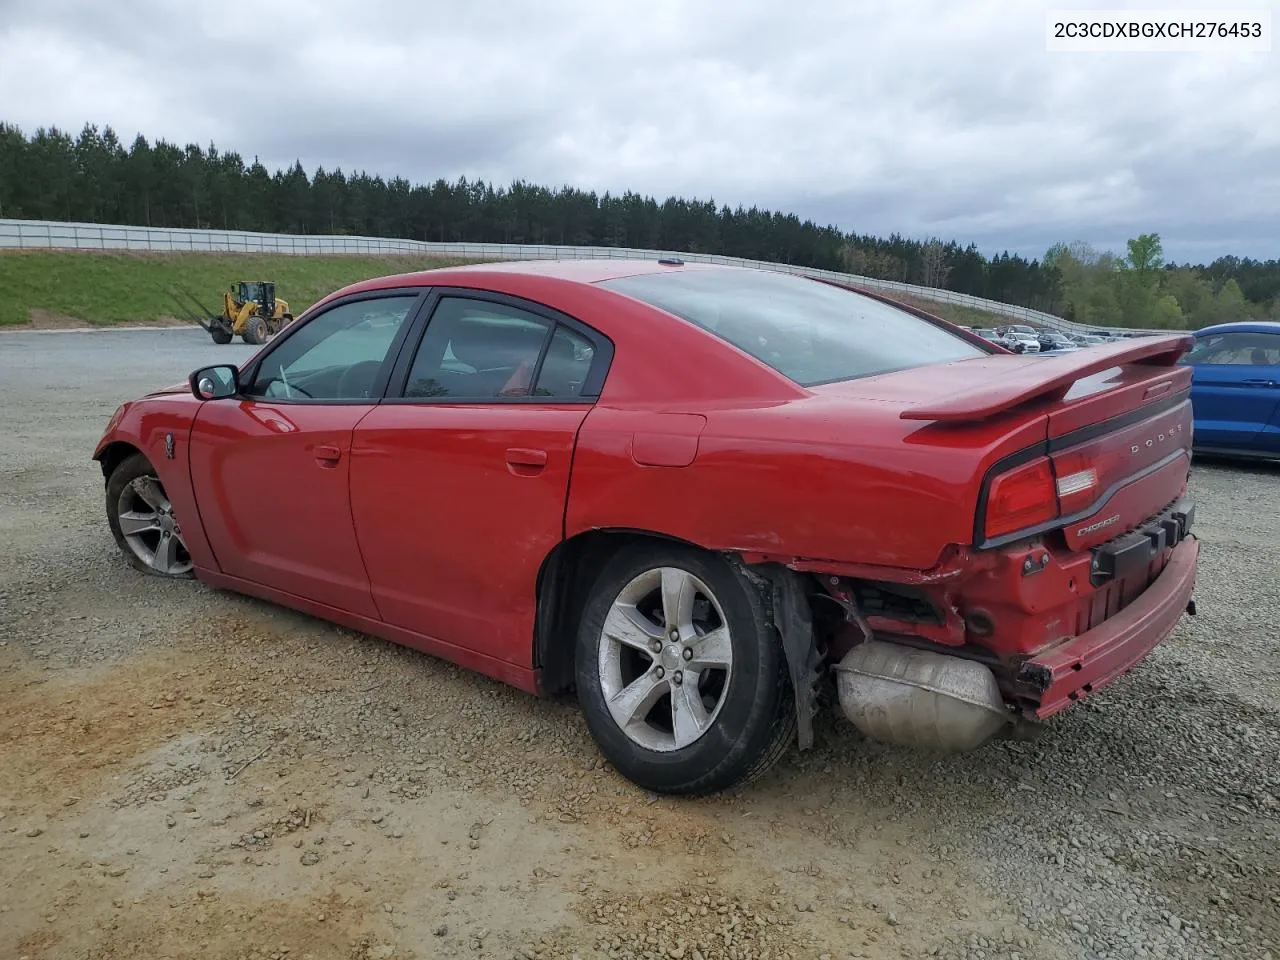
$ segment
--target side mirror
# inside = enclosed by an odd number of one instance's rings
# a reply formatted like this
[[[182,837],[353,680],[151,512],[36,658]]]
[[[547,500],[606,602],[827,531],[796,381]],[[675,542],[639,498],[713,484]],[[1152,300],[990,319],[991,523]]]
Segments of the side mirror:
[[[193,395],[201,400],[213,400],[236,396],[239,392],[239,370],[237,366],[228,364],[222,364],[200,368],[191,373],[188,379]]]

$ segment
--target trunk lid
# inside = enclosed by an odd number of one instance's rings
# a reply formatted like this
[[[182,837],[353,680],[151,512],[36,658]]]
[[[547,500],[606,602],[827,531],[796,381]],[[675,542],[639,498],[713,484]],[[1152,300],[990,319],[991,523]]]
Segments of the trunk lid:
[[[1134,529],[1182,495],[1188,475],[1193,427],[1189,391],[1192,371],[1177,362],[1194,341],[1190,334],[1141,338],[1048,357],[1000,354],[979,359],[910,369],[830,386],[834,394],[897,407],[900,420],[920,422],[921,434],[940,434],[968,447],[977,438],[992,439],[982,497],[986,498],[992,478],[1015,464],[1047,459],[1056,482],[1057,518],[1034,528],[988,539],[982,530],[975,530],[975,543],[991,546],[1060,527],[1071,550],[1090,548]]]

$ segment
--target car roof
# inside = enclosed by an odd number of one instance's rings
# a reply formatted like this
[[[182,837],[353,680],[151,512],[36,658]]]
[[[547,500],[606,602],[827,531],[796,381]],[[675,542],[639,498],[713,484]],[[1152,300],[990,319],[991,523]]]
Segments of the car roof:
[[[1210,334],[1230,333],[1235,332],[1266,333],[1280,334],[1280,322],[1272,321],[1236,321],[1207,326],[1194,331],[1194,335],[1198,337]]]
[[[456,280],[464,284],[485,278],[498,279],[505,277],[536,277],[577,283],[592,284],[625,277],[674,271],[717,269],[722,270],[744,269],[722,265],[684,262],[663,264],[656,259],[630,258],[598,258],[542,259],[518,261],[494,261],[442,267],[374,278],[356,283],[337,291],[334,296],[351,294],[392,287],[446,285]]]
[[[715,264],[663,265],[653,258],[578,259],[487,262],[415,271],[360,281],[332,293],[307,309],[310,316],[332,303],[350,296],[406,293],[433,288],[486,291],[531,301],[571,318],[590,316],[591,326],[615,346],[610,376],[616,395],[646,398],[662,396],[667,402],[721,400],[733,393],[757,401],[784,401],[808,395],[808,391],[769,366],[694,323],[642,301],[598,285],[610,279],[674,271],[715,271],[743,275],[748,269]],[[663,342],[676,357],[654,362],[653,342]],[[725,379],[705,375],[706,370],[718,370]]]

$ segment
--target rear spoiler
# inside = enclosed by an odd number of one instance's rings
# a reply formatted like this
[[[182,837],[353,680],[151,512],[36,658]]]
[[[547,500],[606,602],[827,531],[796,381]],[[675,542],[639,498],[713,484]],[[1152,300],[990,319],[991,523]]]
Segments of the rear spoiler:
[[[900,414],[900,419],[954,422],[975,422],[1030,401],[1040,399],[1062,399],[1077,380],[1123,364],[1142,364],[1157,367],[1173,367],[1196,340],[1190,333],[1166,336],[1155,336],[1090,347],[1073,352],[1040,359],[1023,355],[1012,361],[1007,371],[1000,370],[991,383],[904,409]]]

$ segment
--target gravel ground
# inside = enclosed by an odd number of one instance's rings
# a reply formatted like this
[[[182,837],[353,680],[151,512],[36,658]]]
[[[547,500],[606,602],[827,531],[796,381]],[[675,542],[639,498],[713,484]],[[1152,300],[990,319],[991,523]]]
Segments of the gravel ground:
[[[431,658],[236,595],[139,576],[117,554],[103,518],[101,475],[87,457],[115,403],[218,359],[242,360],[249,348],[213,346],[200,330],[0,334],[0,851],[0,958],[290,958],[527,957],[822,958],[1280,958],[1280,660],[1274,652],[1280,590],[1280,469],[1200,462],[1193,473],[1203,551],[1198,618],[1188,621],[1131,676],[1072,710],[1035,743],[996,743],[967,756],[938,759],[870,745],[835,716],[821,719],[816,750],[788,757],[769,778],[740,793],[691,802],[641,794],[601,763],[573,702],[537,700]]]

